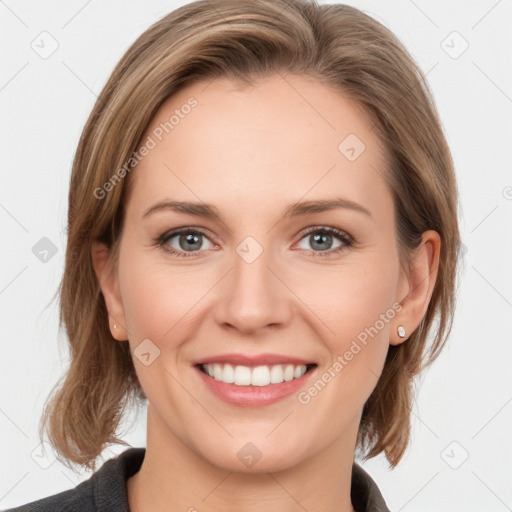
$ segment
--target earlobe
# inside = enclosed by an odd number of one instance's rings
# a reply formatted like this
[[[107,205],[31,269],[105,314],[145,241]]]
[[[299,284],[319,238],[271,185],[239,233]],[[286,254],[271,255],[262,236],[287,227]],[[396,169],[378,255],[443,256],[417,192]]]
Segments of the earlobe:
[[[405,279],[408,283],[405,296],[401,301],[402,309],[396,319],[395,331],[390,334],[390,345],[398,345],[407,340],[411,333],[415,331],[420,324],[427,310],[437,278],[441,243],[440,235],[436,231],[430,230],[423,233],[422,241],[411,257],[410,269]]]
[[[103,295],[109,316],[108,320],[111,333],[114,338],[119,341],[123,341],[128,339],[125,320],[124,310],[119,289],[118,277],[115,269],[109,269],[108,264],[110,253],[109,248],[103,243],[95,241],[92,243],[91,256],[94,270]]]

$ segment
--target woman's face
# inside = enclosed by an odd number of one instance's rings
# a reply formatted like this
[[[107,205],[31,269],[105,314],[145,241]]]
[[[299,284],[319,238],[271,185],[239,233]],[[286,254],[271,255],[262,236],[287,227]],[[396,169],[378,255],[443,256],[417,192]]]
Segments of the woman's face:
[[[363,405],[376,385],[390,343],[401,343],[395,330],[404,320],[400,304],[409,291],[408,279],[401,272],[397,252],[392,195],[385,182],[386,163],[370,120],[354,103],[309,77],[275,75],[242,90],[227,80],[197,83],[178,92],[161,106],[144,136],[140,163],[131,171],[132,189],[127,202],[114,287],[104,290],[112,320],[127,332],[137,374],[152,409],[147,430],[162,443],[176,440],[213,465],[236,471],[264,471],[288,468],[328,448],[353,453]],[[333,202],[343,199],[346,207],[290,207],[304,203]],[[215,359],[219,365],[209,367],[215,377],[206,376],[200,364]],[[186,208],[164,206],[169,202],[190,203]]]

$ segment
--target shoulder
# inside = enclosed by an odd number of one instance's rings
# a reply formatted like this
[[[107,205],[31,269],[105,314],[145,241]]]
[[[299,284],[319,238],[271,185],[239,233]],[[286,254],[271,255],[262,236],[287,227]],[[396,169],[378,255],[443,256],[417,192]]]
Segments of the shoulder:
[[[90,478],[80,483],[76,487],[33,502],[3,511],[4,512],[105,512],[113,510],[121,512],[129,512],[126,488],[127,479],[139,470],[145,453],[145,448],[136,448],[132,447],[105,462]]]
[[[358,464],[354,461],[352,471],[351,494],[351,500],[356,511],[359,512],[390,512],[382,495],[376,483],[368,473]]]
[[[73,510],[73,511],[88,512],[96,511],[94,503],[93,492],[91,486],[91,478],[81,483],[74,488],[53,495],[48,497],[6,510],[5,512],[63,512]]]

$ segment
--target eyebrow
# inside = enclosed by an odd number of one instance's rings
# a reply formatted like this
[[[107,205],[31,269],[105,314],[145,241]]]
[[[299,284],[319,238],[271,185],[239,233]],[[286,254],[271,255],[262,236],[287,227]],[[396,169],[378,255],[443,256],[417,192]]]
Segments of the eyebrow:
[[[363,214],[372,218],[371,212],[358,203],[344,198],[333,198],[335,199],[315,200],[297,202],[289,205],[283,214],[283,218],[287,218],[310,214],[319,213],[339,208],[352,210]],[[143,218],[158,211],[164,211],[169,210],[184,213],[195,216],[217,220],[223,222],[222,218],[217,208],[212,204],[182,201],[161,201],[151,207],[143,214]]]

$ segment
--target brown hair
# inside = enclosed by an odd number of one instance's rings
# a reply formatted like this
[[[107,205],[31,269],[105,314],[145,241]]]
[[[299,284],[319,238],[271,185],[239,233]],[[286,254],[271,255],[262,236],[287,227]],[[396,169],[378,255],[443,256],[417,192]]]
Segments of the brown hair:
[[[428,309],[421,323],[405,343],[389,348],[382,375],[363,409],[357,446],[367,451],[365,459],[384,452],[392,467],[400,461],[409,443],[413,378],[439,355],[451,330],[455,308],[456,282],[460,239],[457,217],[458,196],[452,160],[425,76],[392,31],[361,11],[345,4],[319,5],[313,0],[199,0],[172,11],[144,32],[127,51],[115,68],[97,100],[82,133],[73,162],[69,193],[68,234],[64,273],[60,288],[60,323],[65,325],[71,355],[70,368],[49,396],[40,424],[40,437],[45,429],[60,461],[69,466],[68,461],[95,469],[95,460],[109,443],[127,444],[115,435],[128,402],[140,404],[146,398],[136,375],[128,342],[116,342],[109,331],[108,313],[92,263],[91,243],[98,239],[111,247],[109,265],[115,264],[123,220],[123,206],[130,174],[107,187],[116,169],[122,169],[137,148],[148,125],[162,102],[176,91],[197,80],[225,77],[248,84],[257,77],[283,72],[312,76],[362,106],[374,119],[379,138],[389,155],[388,181],[395,203],[397,236],[401,264],[407,265],[412,250],[419,245],[423,231],[433,229],[441,235],[441,248],[438,275]]]

